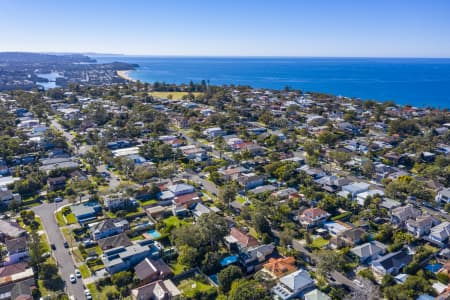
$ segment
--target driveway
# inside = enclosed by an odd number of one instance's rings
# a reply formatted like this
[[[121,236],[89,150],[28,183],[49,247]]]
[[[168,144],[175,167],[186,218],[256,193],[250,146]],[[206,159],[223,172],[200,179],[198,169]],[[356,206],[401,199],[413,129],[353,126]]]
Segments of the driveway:
[[[52,253],[57,262],[60,274],[66,285],[65,287],[65,291],[69,296],[73,295],[78,300],[85,299],[84,292],[84,287],[81,279],[77,278],[77,282],[74,284],[70,283],[69,276],[70,274],[74,274],[75,269],[72,257],[69,253],[69,249],[64,248],[64,239],[55,218],[54,214],[55,210],[64,205],[68,204],[67,200],[59,203],[44,203],[31,209],[40,217],[49,241],[50,243],[55,245],[56,249]]]
[[[110,189],[114,190],[116,188],[120,185],[120,181],[118,176],[111,172],[107,169],[105,164],[98,166],[97,171],[101,173],[105,173],[109,175],[109,185]]]

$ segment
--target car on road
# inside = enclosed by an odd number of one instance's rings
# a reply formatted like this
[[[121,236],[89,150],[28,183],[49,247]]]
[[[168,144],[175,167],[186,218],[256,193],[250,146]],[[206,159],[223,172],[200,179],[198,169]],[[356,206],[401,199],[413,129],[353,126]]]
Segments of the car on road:
[[[56,250],[56,248],[55,244],[51,244],[51,248],[52,250]]]
[[[81,274],[79,270],[80,269],[75,269],[74,274],[75,272],[75,276],[78,278],[81,278]]]
[[[71,283],[76,283],[76,278],[74,274],[70,274],[69,279]]]
[[[87,300],[91,300],[92,298],[92,296],[89,289],[85,289],[87,290],[84,290],[84,293]]]
[[[54,200],[54,202],[59,203],[57,202],[62,202],[63,200],[64,199],[60,197],[56,197]]]
[[[69,245],[67,241],[64,241],[64,244],[63,244],[65,248],[69,248]]]
[[[363,288],[363,285],[360,280],[356,279],[352,281],[354,282],[352,283],[355,283],[358,287]]]

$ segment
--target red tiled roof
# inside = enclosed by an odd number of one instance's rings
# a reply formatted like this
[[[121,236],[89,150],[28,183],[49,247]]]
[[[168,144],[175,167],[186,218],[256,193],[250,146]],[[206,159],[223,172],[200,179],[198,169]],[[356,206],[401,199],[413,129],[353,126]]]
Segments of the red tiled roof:
[[[248,234],[246,234],[242,232],[235,227],[233,227],[232,229],[231,227],[230,235],[234,237],[239,243],[243,247],[251,247],[258,246],[259,244],[259,242],[252,236]]]

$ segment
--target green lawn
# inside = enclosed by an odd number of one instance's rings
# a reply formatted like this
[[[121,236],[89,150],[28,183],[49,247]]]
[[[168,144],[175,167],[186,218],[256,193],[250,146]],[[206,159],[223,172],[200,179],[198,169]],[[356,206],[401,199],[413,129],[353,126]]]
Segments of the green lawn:
[[[67,224],[76,224],[77,222],[77,220],[74,214],[73,213],[69,213],[71,214],[66,215],[66,218]]]
[[[175,275],[181,274],[186,268],[187,270],[187,266],[177,263],[179,262],[176,262],[169,264],[172,270]]]
[[[328,245],[329,241],[321,237],[317,237],[311,244],[311,247],[316,249],[320,249],[327,245]]]
[[[91,273],[89,269],[86,264],[82,264],[84,265],[80,265],[79,268],[82,278],[86,278],[90,277]]]
[[[56,214],[56,218],[58,225],[59,226],[61,227],[66,225],[66,223],[64,219],[64,217],[61,210],[59,210]]]
[[[202,282],[191,279],[187,279],[187,280],[180,281],[182,282],[178,285],[178,287],[183,293],[187,298],[192,298],[196,296],[196,291],[205,292],[213,289],[215,288],[211,286]]]
[[[149,94],[156,98],[169,98],[169,95],[171,95],[172,100],[182,100],[183,96],[190,94],[187,92],[152,92]],[[195,92],[193,93],[195,97],[201,96],[200,95],[203,93]]]
[[[163,223],[168,227],[178,227],[185,223],[185,222],[181,220],[177,217],[176,216],[172,216],[163,220]]]
[[[152,205],[158,203],[158,201],[154,199],[152,199],[145,201],[141,201],[140,204],[141,206],[145,206]]]

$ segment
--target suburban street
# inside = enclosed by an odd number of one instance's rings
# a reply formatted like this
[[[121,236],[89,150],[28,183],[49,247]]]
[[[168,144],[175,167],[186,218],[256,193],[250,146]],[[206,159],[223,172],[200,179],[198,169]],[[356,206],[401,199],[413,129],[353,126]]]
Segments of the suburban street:
[[[187,171],[185,171],[188,177],[188,179],[192,181],[197,184],[201,184],[203,187],[203,189],[212,194],[216,196],[220,195],[219,194],[219,190],[215,184],[207,180],[202,178],[196,173],[195,172],[186,170]]]
[[[51,252],[57,263],[61,277],[65,283],[65,290],[69,296],[73,295],[77,299],[85,299],[84,292],[84,287],[81,278],[77,278],[77,282],[74,284],[70,282],[69,278],[70,274],[74,274],[75,268],[73,258],[69,253],[69,249],[63,247],[64,239],[55,218],[54,213],[58,208],[69,203],[65,199],[63,202],[57,203],[44,203],[31,209],[40,217],[50,244],[54,244],[57,249]]]

